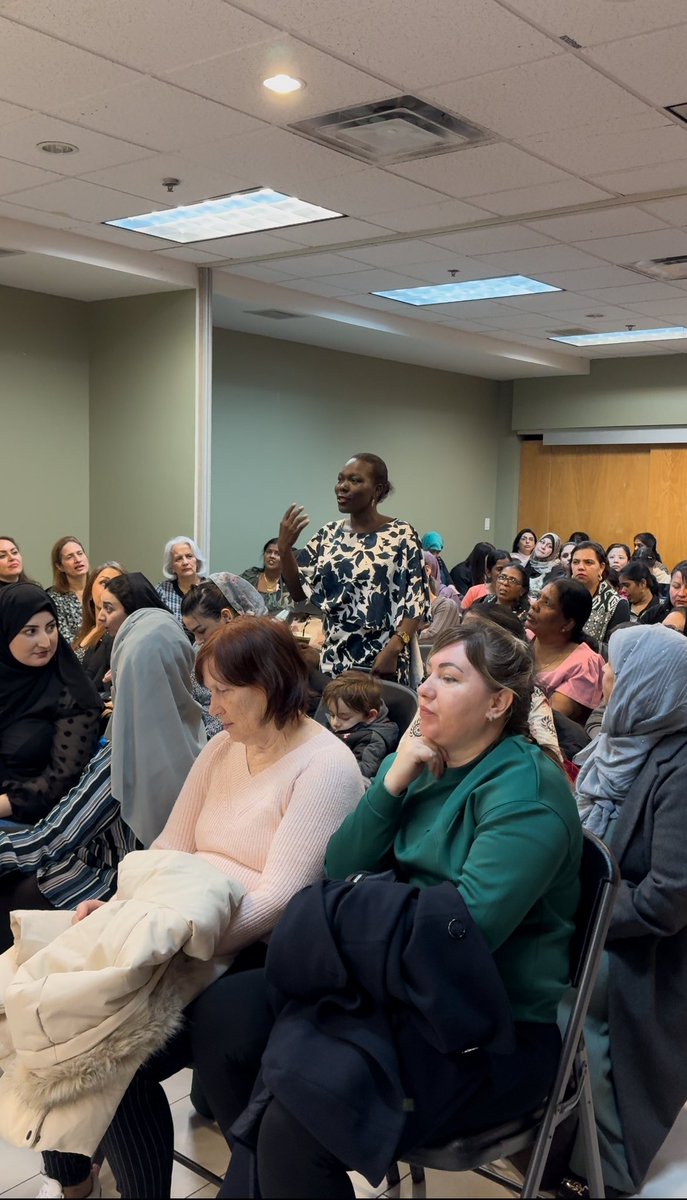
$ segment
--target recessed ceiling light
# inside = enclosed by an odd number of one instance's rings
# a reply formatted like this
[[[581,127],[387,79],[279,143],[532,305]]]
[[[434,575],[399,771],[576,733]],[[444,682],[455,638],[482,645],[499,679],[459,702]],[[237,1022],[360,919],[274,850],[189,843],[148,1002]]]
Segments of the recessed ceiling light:
[[[589,346],[675,340],[687,338],[687,327],[669,327],[658,329],[636,329],[602,333],[590,333],[571,336],[553,336],[548,339],[580,347]]]
[[[412,288],[373,292],[374,295],[417,306],[429,305],[520,296],[548,292],[559,292],[563,289],[519,275],[512,276],[482,279],[441,285],[423,286]]]
[[[263,80],[263,84],[267,89],[280,95],[285,95],[302,89],[305,85],[303,81],[297,78],[284,74],[279,74]]]
[[[55,141],[45,141],[37,144],[37,148],[48,154],[59,155],[65,155],[79,152],[79,147],[70,143]]]
[[[269,188],[258,188],[197,203],[105,222],[109,225],[181,243],[196,242],[338,218],[344,215],[274,191]]]

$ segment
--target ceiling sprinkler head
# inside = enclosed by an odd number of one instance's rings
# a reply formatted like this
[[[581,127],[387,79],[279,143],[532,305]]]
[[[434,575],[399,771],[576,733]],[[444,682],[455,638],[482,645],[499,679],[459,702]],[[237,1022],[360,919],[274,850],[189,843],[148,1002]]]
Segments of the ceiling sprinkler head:
[[[180,184],[180,179],[173,177],[166,177],[162,179],[162,183],[169,193],[173,192],[174,188]]]

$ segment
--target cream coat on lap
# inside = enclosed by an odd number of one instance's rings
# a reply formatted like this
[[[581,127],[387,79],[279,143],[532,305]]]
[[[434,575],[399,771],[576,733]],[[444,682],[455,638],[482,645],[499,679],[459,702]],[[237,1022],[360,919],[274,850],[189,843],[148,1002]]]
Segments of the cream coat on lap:
[[[0,1135],[15,1145],[92,1155],[136,1070],[178,1030],[183,1008],[226,969],[232,959],[216,957],[216,948],[243,894],[242,886],[198,856],[178,851],[155,850],[130,853],[120,865],[117,897],[74,926],[69,912],[22,911],[12,915],[16,946],[0,958],[0,985],[4,1010],[0,1022],[0,1063],[5,1073],[0,1081]]]

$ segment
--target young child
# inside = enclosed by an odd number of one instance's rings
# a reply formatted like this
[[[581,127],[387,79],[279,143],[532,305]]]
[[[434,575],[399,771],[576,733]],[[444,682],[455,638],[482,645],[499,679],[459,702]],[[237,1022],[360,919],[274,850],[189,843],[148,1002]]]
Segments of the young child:
[[[397,725],[389,719],[387,708],[383,701],[379,682],[367,672],[351,670],[343,673],[328,683],[324,690],[323,697],[332,731],[347,744],[355,756],[364,777],[369,780],[373,778],[384,758],[396,749],[399,739],[399,730]]]

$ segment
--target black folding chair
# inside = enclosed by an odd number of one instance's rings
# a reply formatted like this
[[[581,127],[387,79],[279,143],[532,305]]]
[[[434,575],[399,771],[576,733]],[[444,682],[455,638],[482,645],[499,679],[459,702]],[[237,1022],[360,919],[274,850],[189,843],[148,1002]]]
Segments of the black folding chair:
[[[413,720],[417,712],[418,704],[417,694],[410,688],[392,681],[374,677],[381,689],[383,699],[388,709],[390,719],[398,725],[400,733],[403,734]],[[321,724],[327,726],[327,713],[324,701],[320,701],[313,718]]]
[[[599,969],[620,878],[617,864],[609,849],[594,835],[584,830],[580,899],[571,949],[571,980],[575,997],[564,1035],[559,1065],[549,1098],[540,1110],[475,1134],[453,1140],[446,1145],[425,1147],[413,1151],[409,1158],[414,1183],[424,1183],[424,1167],[456,1172],[473,1171],[526,1198],[537,1197],[555,1131],[577,1109],[580,1124],[587,1179],[591,1196],[603,1199],[605,1195],[602,1175],[584,1030],[588,1008]],[[526,1176],[521,1188],[489,1164],[532,1147]],[[399,1174],[396,1164],[386,1177],[389,1186],[397,1185]]]

